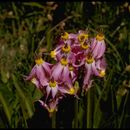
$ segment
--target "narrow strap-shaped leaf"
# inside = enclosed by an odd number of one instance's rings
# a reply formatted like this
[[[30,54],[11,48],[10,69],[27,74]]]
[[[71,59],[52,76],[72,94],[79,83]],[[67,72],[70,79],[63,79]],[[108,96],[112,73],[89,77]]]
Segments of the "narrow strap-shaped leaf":
[[[8,120],[9,124],[11,123],[11,115],[8,102],[6,100],[1,92],[0,93],[0,102],[2,105],[5,113]]]
[[[27,110],[27,113],[29,117],[32,117],[33,113],[33,108],[32,104],[33,106],[32,102],[29,98],[29,97],[25,95],[25,94],[18,84],[18,83],[14,75],[12,75],[13,80],[14,84],[14,85],[21,100],[21,103],[24,103],[24,107],[22,104],[22,106],[20,106],[25,108],[23,109]]]

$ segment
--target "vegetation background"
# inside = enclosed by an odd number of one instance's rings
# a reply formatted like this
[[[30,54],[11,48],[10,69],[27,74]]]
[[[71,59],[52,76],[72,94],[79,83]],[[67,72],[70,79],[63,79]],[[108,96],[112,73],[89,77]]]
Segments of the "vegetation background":
[[[41,92],[37,90],[32,83],[24,81],[22,75],[28,75],[34,64],[34,56],[41,48],[45,48],[50,52],[56,44],[56,39],[63,30],[74,33],[82,29],[89,29],[91,35],[95,35],[100,30],[104,31],[107,49],[105,55],[107,62],[107,71],[104,79],[99,79],[95,78],[94,81],[93,86],[86,95],[81,97],[81,101],[76,102],[76,99],[70,96],[66,98],[59,104],[59,108],[56,114],[56,119],[55,124],[57,128],[130,128],[130,111],[129,107],[130,99],[130,30],[130,3],[126,2],[86,2],[80,1],[82,2],[0,2],[0,128],[32,128],[36,127],[45,128],[51,128],[51,119],[48,115],[48,112],[44,109],[35,101],[41,98],[42,96]],[[47,56],[43,57],[48,61],[51,62],[51,58]],[[88,98],[88,93],[89,93],[90,98]]]

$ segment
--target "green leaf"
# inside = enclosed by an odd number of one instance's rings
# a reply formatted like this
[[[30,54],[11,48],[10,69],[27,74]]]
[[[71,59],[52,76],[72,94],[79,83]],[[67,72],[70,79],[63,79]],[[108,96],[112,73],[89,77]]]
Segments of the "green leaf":
[[[40,4],[36,2],[28,2],[30,3],[24,2],[23,5],[31,6],[40,8],[44,8],[45,7]]]
[[[11,123],[11,113],[8,101],[3,95],[1,91],[0,92],[0,103],[2,104],[3,108],[4,111],[8,120],[9,124]]]
[[[113,74],[115,67],[113,67],[108,76],[105,82],[104,83],[104,87],[102,91],[101,92],[100,97],[99,95],[98,99],[94,99],[97,100],[96,103],[94,113],[94,119],[93,128],[99,128],[99,125],[102,118],[102,111],[100,109],[100,100],[102,99],[106,100],[108,98],[107,95],[110,90],[111,83],[113,75]]]
[[[32,98],[33,102],[39,100],[43,95],[43,94],[39,89],[35,88],[34,93]]]
[[[19,86],[18,81],[17,81],[15,76],[13,74],[12,76],[14,85],[16,89],[17,93],[17,95],[18,95],[20,99],[20,103],[22,110],[23,114],[25,117],[25,119],[32,117],[32,116],[34,112],[34,108],[31,98],[21,89],[23,88]]]

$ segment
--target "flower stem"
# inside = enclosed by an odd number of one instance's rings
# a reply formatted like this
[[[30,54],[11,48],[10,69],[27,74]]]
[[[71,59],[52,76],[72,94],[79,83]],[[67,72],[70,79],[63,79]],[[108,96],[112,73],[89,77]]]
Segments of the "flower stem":
[[[56,128],[56,112],[53,112],[52,115],[51,119],[52,117],[52,128]]]
[[[75,99],[75,111],[74,124],[74,128],[78,128],[78,99]]]
[[[92,113],[91,109],[92,111],[91,106],[91,89],[90,89],[87,94],[87,128],[91,128],[92,127],[92,123],[91,118],[92,120],[91,115],[92,117]]]

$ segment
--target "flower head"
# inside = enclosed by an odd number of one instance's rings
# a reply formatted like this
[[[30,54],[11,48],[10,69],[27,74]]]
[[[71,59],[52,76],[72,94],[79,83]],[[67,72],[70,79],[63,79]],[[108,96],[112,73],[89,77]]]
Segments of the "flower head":
[[[104,39],[105,36],[102,34],[96,34],[98,35],[94,38],[93,39],[91,43],[91,47],[92,51],[94,57],[97,58],[97,59],[102,57],[105,51],[106,47]]]
[[[44,86],[44,85],[47,81],[48,76],[51,74],[51,68],[52,64],[46,62],[41,58],[37,58],[36,60],[35,58],[35,63],[36,63],[32,69],[28,77],[27,75],[25,80],[32,80],[30,81],[36,85],[36,87],[40,88]]]

